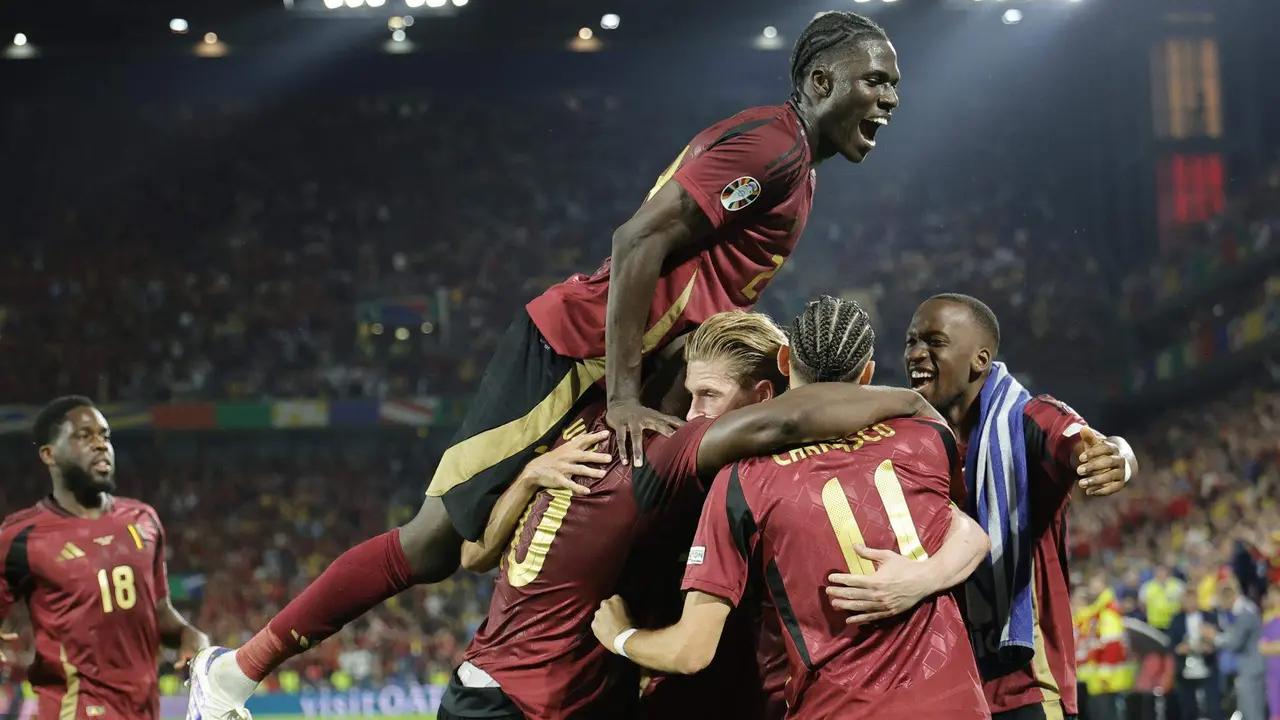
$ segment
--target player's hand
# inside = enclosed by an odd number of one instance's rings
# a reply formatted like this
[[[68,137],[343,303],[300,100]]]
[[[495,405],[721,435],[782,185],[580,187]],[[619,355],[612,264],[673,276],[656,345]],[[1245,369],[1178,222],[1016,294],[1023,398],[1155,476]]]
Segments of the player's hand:
[[[187,627],[183,629],[181,642],[178,651],[178,659],[174,665],[175,670],[181,671],[185,668],[198,652],[210,646],[210,640],[206,634],[192,627]]]
[[[588,493],[588,488],[574,481],[573,477],[603,478],[608,472],[604,467],[593,467],[588,465],[607,465],[613,460],[610,454],[591,451],[593,447],[609,438],[608,430],[580,435],[560,446],[549,451],[529,462],[517,480],[542,489],[564,489],[580,495]]]
[[[668,437],[684,424],[682,420],[645,407],[636,400],[610,401],[606,414],[606,422],[617,434],[620,459],[624,465],[634,461],[634,466],[639,467],[643,465],[643,435],[645,430],[657,432]]]
[[[1079,484],[1088,496],[1107,496],[1120,491],[1126,486],[1125,471],[1128,462],[1117,443],[1113,439],[1103,437],[1091,428],[1086,426],[1081,430],[1080,437],[1085,446],[1084,450],[1078,457],[1080,464],[1077,468],[1077,473],[1080,477]]]
[[[593,619],[592,629],[599,642],[611,652],[614,652],[614,640],[622,632],[633,626],[625,601],[619,595],[615,595],[602,602]]]
[[[927,572],[927,566],[891,551],[856,545],[855,550],[859,556],[875,563],[877,570],[871,575],[855,575],[843,573],[830,574],[827,580],[833,584],[825,589],[834,608],[854,613],[846,620],[846,624],[858,624],[877,621],[898,615],[914,607],[925,597],[934,592],[933,583]]]
[[[0,663],[8,662],[8,658],[3,649],[3,644],[16,642],[19,638],[18,633],[0,633]]]

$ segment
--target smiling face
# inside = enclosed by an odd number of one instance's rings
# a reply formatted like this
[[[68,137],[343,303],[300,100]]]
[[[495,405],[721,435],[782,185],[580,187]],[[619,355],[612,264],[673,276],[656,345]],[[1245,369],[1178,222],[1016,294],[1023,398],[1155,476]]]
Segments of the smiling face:
[[[971,387],[990,366],[994,354],[985,333],[977,323],[971,310],[963,304],[946,300],[928,300],[917,309],[907,333],[904,351],[905,368],[912,388],[918,392],[936,409],[944,414],[962,400]]]
[[[816,119],[822,154],[837,153],[854,163],[861,163],[875,146],[877,132],[889,122],[893,110],[900,104],[896,87],[900,79],[896,51],[886,37],[868,36],[828,62],[816,64],[808,79],[812,86],[809,97],[816,99]]]
[[[114,480],[115,458],[109,427],[105,418],[95,407],[78,407],[69,411],[52,443],[39,448],[41,459],[47,466],[56,467],[63,478],[68,489],[78,496],[102,492],[114,492],[116,485]]]

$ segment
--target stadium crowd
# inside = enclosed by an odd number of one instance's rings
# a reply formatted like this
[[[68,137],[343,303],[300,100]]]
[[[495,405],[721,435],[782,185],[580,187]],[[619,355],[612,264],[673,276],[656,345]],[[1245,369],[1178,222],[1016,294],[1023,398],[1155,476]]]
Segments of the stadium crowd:
[[[518,304],[575,272],[591,272],[608,252],[610,236],[692,131],[751,98],[657,109],[640,98],[587,96],[530,98],[513,128],[505,111],[468,99],[446,103],[384,99],[283,109],[234,105],[114,109],[97,105],[70,113],[59,103],[5,107],[0,124],[15,138],[70,115],[90,117],[61,143],[16,146],[14,164],[32,168],[31,188],[58,187],[59,193],[12,193],[0,198],[0,212],[11,221],[12,250],[0,262],[0,352],[0,395],[8,402],[37,402],[51,394],[90,389],[104,401],[313,396],[403,396],[473,388],[492,348]],[[909,307],[936,287],[982,294],[1010,329],[1009,357],[1048,375],[1067,367],[1090,372],[1115,299],[1096,290],[1116,286],[1089,243],[1077,242],[1058,189],[1029,177],[1017,151],[947,161],[949,170],[876,168],[876,183],[824,183],[803,244],[764,298],[763,309],[785,318],[816,292],[859,297],[883,327],[904,327]],[[374,336],[379,306],[414,307]],[[412,330],[409,341],[394,341],[393,323]],[[81,360],[73,366],[55,361],[73,347]],[[288,121],[300,113],[318,120],[304,125]],[[1046,348],[1050,331],[1067,336]],[[1104,321],[1070,322],[1082,313]],[[899,363],[882,363],[892,379]],[[982,168],[978,177],[954,168]],[[896,349],[882,342],[888,360]]]

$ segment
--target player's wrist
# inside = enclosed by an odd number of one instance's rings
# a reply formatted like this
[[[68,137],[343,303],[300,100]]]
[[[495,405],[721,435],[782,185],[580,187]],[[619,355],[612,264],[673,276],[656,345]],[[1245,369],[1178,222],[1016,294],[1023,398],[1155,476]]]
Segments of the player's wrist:
[[[613,641],[613,649],[615,653],[625,658],[631,659],[625,649],[625,644],[639,629],[630,627],[623,630],[616,635]]]

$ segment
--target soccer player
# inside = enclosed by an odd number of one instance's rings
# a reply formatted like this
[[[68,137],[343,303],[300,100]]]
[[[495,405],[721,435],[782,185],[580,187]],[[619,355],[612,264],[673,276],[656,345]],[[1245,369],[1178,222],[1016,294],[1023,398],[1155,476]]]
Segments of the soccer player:
[[[937,419],[899,418],[865,427],[844,439],[799,447],[770,456],[741,461],[719,472],[703,510],[683,583],[687,593],[682,617],[675,625],[659,630],[637,630],[619,596],[602,603],[592,627],[603,646],[646,667],[667,672],[696,673],[712,661],[726,617],[740,599],[752,572],[762,575],[786,635],[791,677],[787,687],[788,717],[871,720],[937,716],[957,720],[989,717],[957,601],[949,592],[927,598],[900,619],[853,627],[822,598],[827,575],[836,568],[869,573],[873,565],[860,556],[860,546],[899,548],[903,554],[934,565],[952,527],[951,478],[960,465],[954,435]],[[868,318],[856,303],[826,297],[810,304],[794,323],[790,346],[778,354],[794,388],[809,385],[827,394],[839,389],[838,383],[869,384],[873,373],[873,336]],[[952,569],[950,584],[960,582],[987,551],[983,542],[964,565]]]
[[[527,478],[506,491],[490,524],[493,538],[514,537],[504,559],[487,620],[478,632],[442,702],[442,718],[498,717],[571,718],[623,717],[637,701],[638,677],[632,665],[618,662],[585,631],[598,604],[621,585],[629,596],[663,604],[679,587],[669,571],[687,548],[705,495],[703,486],[727,460],[783,446],[803,436],[828,437],[869,422],[922,409],[923,402],[901,390],[882,392],[851,387],[836,393],[801,392],[715,418],[697,418],[669,437],[657,436],[647,439],[649,462],[638,468],[613,461],[603,479],[584,475],[590,493],[578,494],[566,488],[540,494],[521,516],[519,503],[507,503],[508,496],[529,499]],[[763,706],[749,635],[741,636],[746,653],[726,653],[725,677],[739,682],[717,686],[703,698],[686,695],[695,705],[672,710],[675,717],[753,717]],[[711,334],[725,330],[740,333],[751,323],[784,337],[763,315],[725,314],[714,316],[695,333],[686,349],[706,347]],[[690,401],[670,371],[646,382],[647,400],[665,412],[680,412]],[[609,434],[587,434],[604,426],[602,404],[589,408],[565,430],[566,446],[598,441]],[[740,388],[754,387],[777,371],[734,381]],[[669,587],[655,587],[663,578],[673,581]]]
[[[1099,437],[1073,409],[1049,396],[1031,397],[997,361],[1001,333],[996,316],[983,302],[966,295],[942,293],[919,305],[907,332],[904,359],[910,383],[943,415],[961,440],[960,451],[966,458],[967,511],[985,525],[1001,564],[1014,570],[996,574],[989,559],[966,584],[966,618],[974,628],[972,642],[985,681],[984,690],[994,717],[1006,720],[1057,720],[1074,717],[1078,711],[1074,640],[1066,552],[1066,508],[1076,483],[1090,496],[1110,495],[1122,489],[1139,467],[1130,447],[1122,437]],[[877,573],[861,577],[833,576],[831,582],[851,587],[830,589],[835,607],[859,614],[888,609],[882,599],[887,595],[910,596],[931,590],[931,582],[908,563],[884,552]],[[999,498],[992,508],[989,497]]]
[[[37,715],[42,718],[159,718],[158,653],[161,644],[179,649],[178,669],[209,644],[206,635],[189,624],[171,605],[168,590],[163,527],[154,509],[142,502],[114,496],[115,456],[107,421],[88,397],[73,396],[56,399],[38,413],[33,427],[40,457],[52,479],[52,493],[35,505],[7,516],[0,527],[0,548],[5,570],[0,582],[0,620],[19,602],[27,604],[36,648],[27,676],[37,695]]]
[[[418,515],[410,523],[349,550],[241,650],[230,655],[216,648],[193,664],[192,686],[203,686],[205,720],[220,719],[244,703],[258,683],[284,660],[316,644],[374,606],[417,583],[439,582],[457,570],[462,541],[480,537],[496,499],[540,448],[550,444],[579,409],[593,401],[587,393],[604,378],[608,403],[606,423],[619,434],[623,461],[643,464],[642,432],[671,433],[678,422],[638,402],[642,359],[717,311],[751,307],[793,251],[811,209],[816,164],[837,154],[861,163],[899,101],[897,56],[883,29],[862,15],[832,11],[814,19],[798,39],[791,61],[792,97],[784,104],[750,109],[699,132],[661,175],[637,212],[612,235],[612,255],[592,276],[576,275],[530,302],[501,340],[461,429],[440,462]]]

